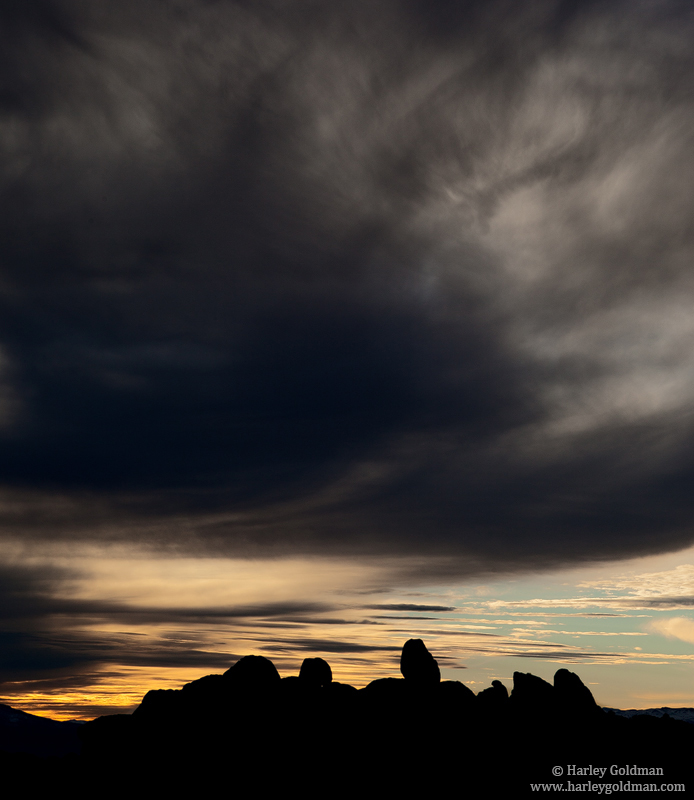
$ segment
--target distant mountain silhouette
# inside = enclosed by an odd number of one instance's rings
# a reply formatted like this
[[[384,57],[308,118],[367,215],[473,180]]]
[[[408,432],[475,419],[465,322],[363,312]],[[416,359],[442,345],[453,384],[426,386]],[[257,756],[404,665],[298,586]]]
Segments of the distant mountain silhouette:
[[[441,681],[438,665],[421,640],[409,640],[402,649],[401,678],[378,679],[361,689],[333,681],[330,667],[322,658],[305,659],[298,676],[281,678],[271,661],[261,656],[245,656],[222,675],[207,675],[176,690],[150,690],[132,714],[100,717],[77,728],[82,744],[82,756],[63,759],[63,772],[72,779],[101,782],[106,775],[123,789],[135,785],[143,791],[197,792],[220,781],[231,790],[256,788],[263,795],[297,786],[302,794],[341,795],[346,792],[383,796],[460,789],[461,794],[478,785],[475,796],[493,795],[496,790],[520,794],[531,793],[530,784],[558,781],[551,768],[574,766],[663,768],[663,775],[654,778],[607,776],[602,781],[636,780],[660,783],[684,780],[694,738],[694,726],[667,716],[626,716],[600,709],[579,677],[566,669],[557,670],[553,685],[531,674],[516,672],[511,695],[499,681],[477,695],[458,681]],[[3,764],[12,764],[7,745]],[[561,777],[575,781],[587,780],[579,775]]]
[[[660,717],[667,716],[673,719],[683,721],[694,725],[694,708],[682,708],[660,707],[661,708],[639,709],[621,709],[603,708],[604,711],[613,713],[619,716],[630,718],[637,716],[651,716]]]
[[[80,753],[81,745],[78,735],[80,723],[56,721],[14,709],[7,705],[0,703],[0,752],[9,753],[29,753],[40,756],[61,756]]]

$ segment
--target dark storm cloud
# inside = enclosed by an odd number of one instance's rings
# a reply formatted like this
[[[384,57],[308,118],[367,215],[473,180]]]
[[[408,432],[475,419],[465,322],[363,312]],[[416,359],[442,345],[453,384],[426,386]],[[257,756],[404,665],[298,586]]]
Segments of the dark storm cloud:
[[[692,542],[691,484],[694,470],[688,358],[692,188],[691,11],[687,4],[441,2],[208,2],[185,0],[157,3],[47,1],[4,4],[0,136],[3,143],[0,300],[0,475],[4,531],[27,538],[117,537],[203,551],[249,554],[340,553],[422,556],[408,571],[420,576],[546,566],[676,548]]]

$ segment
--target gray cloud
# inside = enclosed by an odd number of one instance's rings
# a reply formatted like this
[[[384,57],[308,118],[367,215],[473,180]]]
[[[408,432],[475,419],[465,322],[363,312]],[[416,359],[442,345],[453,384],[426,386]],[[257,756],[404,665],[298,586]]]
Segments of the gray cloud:
[[[328,653],[357,653],[380,652],[400,652],[403,646],[377,645],[368,645],[349,641],[325,640],[315,638],[287,638],[267,646],[268,651],[280,652],[284,648],[289,648],[304,651]]]
[[[407,611],[424,612],[445,612],[456,611],[455,607],[435,605],[419,604],[411,604],[402,603],[398,604],[377,604],[369,606],[364,606],[364,608],[375,610]]]
[[[644,608],[665,609],[688,608],[694,607],[694,597],[688,596],[668,596],[664,597],[646,597],[631,601],[629,600],[625,601],[625,605]]]
[[[131,2],[6,3],[0,15],[6,43],[0,101],[3,268],[0,277],[0,524],[8,537],[129,538],[196,552],[255,554],[315,553],[416,556],[415,578],[525,569],[674,549],[692,543],[691,301],[692,199],[691,10],[679,1],[626,9],[623,3],[551,2],[530,4],[426,2],[278,4],[183,0],[147,7]]]

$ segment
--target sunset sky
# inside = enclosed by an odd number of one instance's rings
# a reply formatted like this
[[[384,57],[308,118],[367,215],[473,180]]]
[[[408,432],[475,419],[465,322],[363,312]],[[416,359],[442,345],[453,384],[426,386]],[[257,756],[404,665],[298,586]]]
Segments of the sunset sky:
[[[602,706],[694,706],[694,8],[684,0],[483,0],[8,0],[0,5],[0,638],[0,702],[63,720],[131,709],[149,688],[174,688],[254,652],[269,656],[283,675],[296,673],[304,656],[326,657],[337,679],[358,685],[397,672],[400,647],[410,637],[423,638],[448,677],[478,690],[519,670],[549,679],[563,665],[580,674]]]

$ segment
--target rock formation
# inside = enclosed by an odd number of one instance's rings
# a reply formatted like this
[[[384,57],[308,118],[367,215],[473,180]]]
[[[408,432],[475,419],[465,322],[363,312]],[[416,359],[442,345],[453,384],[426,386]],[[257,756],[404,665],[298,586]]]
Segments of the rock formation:
[[[332,682],[332,672],[328,663],[323,658],[306,658],[303,662],[300,669],[299,678],[308,684],[317,687],[324,687]]]
[[[423,687],[430,687],[439,683],[441,679],[438,663],[429,652],[421,639],[410,639],[403,646],[400,663],[400,669],[405,680],[415,685]]]
[[[578,676],[564,668],[557,671],[553,685],[531,674],[515,672],[511,696],[498,679],[477,695],[461,682],[441,680],[439,666],[420,639],[412,639],[403,646],[401,661],[402,678],[381,678],[359,690],[332,680],[330,665],[319,657],[304,660],[299,675],[281,678],[272,662],[261,656],[245,656],[222,675],[207,675],[176,690],[149,691],[133,714],[102,717],[79,728],[83,754],[77,763],[62,768],[81,770],[89,787],[105,774],[122,781],[123,791],[143,780],[150,793],[181,793],[185,781],[191,790],[213,790],[220,781],[236,789],[261,787],[264,794],[286,793],[287,781],[301,781],[302,792],[384,794],[447,791],[454,782],[469,784],[474,776],[483,776],[505,793],[525,795],[530,782],[552,782],[552,766],[566,764],[649,764],[663,768],[668,781],[676,780],[683,750],[694,747],[694,726],[668,718],[628,718],[602,712]]]

